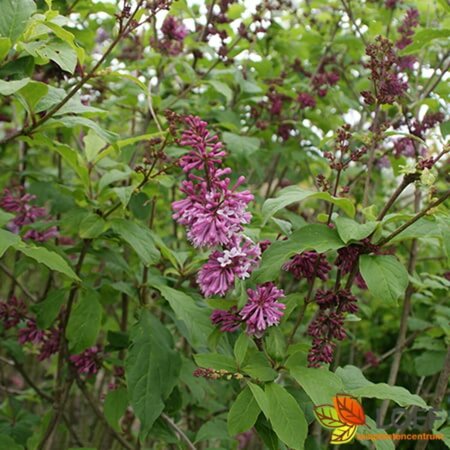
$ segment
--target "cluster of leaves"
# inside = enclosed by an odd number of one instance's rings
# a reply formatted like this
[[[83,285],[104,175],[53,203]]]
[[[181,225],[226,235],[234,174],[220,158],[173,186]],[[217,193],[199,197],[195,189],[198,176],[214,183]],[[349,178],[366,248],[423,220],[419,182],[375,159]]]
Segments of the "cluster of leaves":
[[[0,0],[0,208],[0,378],[0,448],[19,449],[161,449],[322,449],[333,443],[345,443],[361,433],[404,432],[410,418],[433,407],[438,413],[430,430],[426,425],[405,432],[434,432],[444,440],[417,443],[416,449],[450,447],[447,384],[450,373],[448,289],[450,285],[449,261],[448,158],[448,71],[449,6],[445,0],[430,3],[417,0],[202,1],[176,0]],[[190,150],[179,141],[189,115],[199,116],[224,145],[234,182],[242,175],[255,200],[248,206],[253,218],[241,232],[263,250],[257,267],[246,280],[237,280],[225,297],[204,298],[196,281],[210,254],[189,244],[185,231],[172,217],[172,203],[182,198],[180,159]],[[271,282],[284,291],[282,320],[257,335],[237,325],[228,333],[211,321],[211,313],[235,311],[247,305],[247,290]],[[402,420],[380,429],[391,401],[404,409]],[[395,449],[392,440],[355,441],[355,448]],[[345,415],[346,401],[361,409],[353,418]],[[321,429],[316,418],[333,430]],[[397,447],[411,448],[409,441]]]

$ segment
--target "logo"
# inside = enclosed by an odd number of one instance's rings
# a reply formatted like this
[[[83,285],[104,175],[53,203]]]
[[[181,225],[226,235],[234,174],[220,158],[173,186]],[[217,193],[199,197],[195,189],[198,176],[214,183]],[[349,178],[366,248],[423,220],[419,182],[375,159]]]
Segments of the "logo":
[[[432,430],[434,423],[440,416],[441,411],[434,408],[424,411],[425,415],[425,420],[419,420],[418,413],[416,409],[409,411],[404,408],[395,408],[392,413],[391,419],[391,423],[387,425],[382,425],[378,409],[377,414],[377,429],[372,432],[366,433],[370,428],[366,424],[366,417],[361,404],[355,397],[347,394],[337,394],[333,399],[333,405],[329,404],[325,404],[314,407],[314,414],[322,427],[331,430],[331,438],[330,443],[336,445],[345,444],[351,442],[356,435],[357,439],[361,441],[366,440],[374,441],[379,440],[442,440],[444,437],[442,433],[432,434],[434,433],[406,433],[395,433],[389,434],[383,429],[394,427],[399,427],[400,429],[415,428],[422,428],[425,430]],[[356,434],[358,426],[366,425],[365,432]],[[403,418],[402,422],[398,421]]]
[[[319,422],[324,428],[332,430],[330,443],[339,445],[350,442],[355,436],[358,425],[365,425],[366,421],[365,414],[362,406],[357,399],[349,395],[343,394],[337,394],[333,399],[333,405],[327,404],[321,405],[314,407],[314,414]]]

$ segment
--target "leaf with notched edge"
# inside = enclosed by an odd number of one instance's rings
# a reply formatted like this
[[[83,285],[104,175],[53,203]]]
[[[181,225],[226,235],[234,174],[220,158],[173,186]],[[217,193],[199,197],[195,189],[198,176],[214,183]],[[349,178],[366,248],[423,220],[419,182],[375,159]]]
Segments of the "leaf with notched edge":
[[[349,425],[361,425],[365,424],[365,415],[361,405],[356,398],[349,395],[339,394],[333,398],[333,402],[339,417],[342,422]]]
[[[332,431],[330,443],[337,445],[347,443],[351,441],[356,434],[357,426],[355,425],[345,425]]]
[[[340,420],[338,413],[335,408],[331,405],[320,405],[314,408],[314,414],[318,421],[324,428],[331,429],[339,428],[345,426],[346,424]]]

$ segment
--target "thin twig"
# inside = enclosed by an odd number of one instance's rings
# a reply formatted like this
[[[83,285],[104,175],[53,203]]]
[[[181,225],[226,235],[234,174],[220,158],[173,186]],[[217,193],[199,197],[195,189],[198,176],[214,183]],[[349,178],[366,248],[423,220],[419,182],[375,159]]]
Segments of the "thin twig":
[[[403,303],[399,329],[395,350],[393,356],[393,360],[391,364],[388,380],[389,385],[395,385],[399,371],[403,350],[405,343],[407,331],[407,327],[409,316],[411,312],[411,301],[414,290],[413,284],[409,282],[405,292]],[[407,271],[411,275],[413,274],[416,266],[417,255],[418,251],[418,239],[412,239]],[[379,415],[381,424],[383,423],[385,418],[389,402],[388,400],[384,400],[381,406]],[[421,197],[421,193],[418,187],[416,186],[414,207],[416,212],[419,211]]]
[[[180,439],[184,441],[190,450],[196,450],[196,448],[194,445],[187,436],[170,417],[163,413],[162,415],[161,413],[161,418],[175,431]]]
[[[445,201],[450,197],[450,189],[443,194],[443,195],[433,202],[426,208],[417,214],[404,224],[395,230],[389,235],[377,243],[377,245],[382,246],[389,242],[395,237],[417,221],[428,213],[432,209],[436,207]]]
[[[124,447],[129,450],[133,450],[133,446],[127,441],[115,430],[111,426],[106,419],[102,411],[98,407],[94,398],[93,399],[85,384],[78,375],[75,375],[77,384],[84,397],[85,397],[94,413],[105,426],[114,438]]]
[[[0,263],[0,268],[7,276],[13,280],[16,286],[18,286],[27,297],[34,302],[37,302],[37,298],[25,287],[3,263]]]
[[[21,136],[26,136],[31,135],[34,131],[45,123],[55,115],[91,78],[93,78],[98,69],[104,62],[112,51],[129,30],[134,21],[134,17],[138,11],[144,0],[140,0],[136,8],[123,28],[116,37],[99,60],[90,71],[83,76],[80,80],[61,101],[48,110],[41,118],[30,125],[21,129],[0,141],[0,145],[5,144]]]

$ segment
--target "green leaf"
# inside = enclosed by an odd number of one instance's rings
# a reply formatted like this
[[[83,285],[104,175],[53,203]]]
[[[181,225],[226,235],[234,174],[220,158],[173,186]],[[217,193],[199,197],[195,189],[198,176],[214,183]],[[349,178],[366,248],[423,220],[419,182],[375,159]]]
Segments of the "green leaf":
[[[249,156],[260,148],[260,139],[253,137],[240,136],[229,132],[224,132],[222,136],[224,142],[229,150],[233,154],[244,156]]]
[[[102,139],[94,132],[90,130],[84,139],[85,148],[85,152],[86,158],[88,162],[92,162],[98,154],[105,146],[106,142]]]
[[[401,53],[403,55],[407,55],[415,52],[421,49],[426,45],[432,41],[438,39],[444,39],[450,37],[450,29],[438,29],[426,28],[428,29],[421,30],[415,33],[413,39],[413,43],[405,48]]]
[[[20,89],[17,94],[18,97],[23,103],[30,112],[35,112],[36,106],[41,99],[48,93],[49,86],[44,83],[34,81],[30,81],[27,85]]]
[[[7,212],[0,209],[0,227],[2,227],[8,223],[13,219],[14,219],[15,215]],[[2,256],[1,254],[0,257]]]
[[[74,307],[70,316],[66,331],[66,336],[69,342],[69,348],[73,354],[79,353],[96,344],[97,339],[100,329],[102,313],[102,308],[99,301],[99,296],[97,292],[92,290],[82,291]]]
[[[249,337],[246,333],[242,333],[238,338],[235,343],[234,348],[234,353],[237,364],[239,366],[242,364],[246,356],[249,345],[251,345],[251,341]]]
[[[124,388],[119,388],[112,391],[108,392],[105,399],[104,406],[104,414],[107,421],[114,430],[120,431],[119,421],[125,412],[128,405],[128,399],[127,390]]]
[[[148,266],[157,263],[160,258],[160,254],[155,245],[154,239],[150,230],[146,227],[135,222],[123,219],[115,219],[112,223],[112,229],[126,242],[134,249],[144,264]]]
[[[356,397],[384,399],[392,400],[402,407],[415,405],[424,408],[428,408],[425,402],[420,396],[410,393],[407,389],[397,386],[391,386],[385,383],[380,383],[376,384],[366,379],[359,368],[352,366],[346,366],[343,368],[338,368],[336,374],[344,380],[346,386],[347,392]]]
[[[74,73],[76,67],[77,61],[77,54],[75,50],[68,44],[64,42],[52,41],[36,48],[36,52],[40,57],[54,61],[61,69],[72,74]]]
[[[320,199],[334,204],[343,210],[349,217],[354,217],[355,213],[355,208],[353,204],[349,199],[332,197],[328,192],[315,192],[303,189],[297,186],[291,186],[281,190],[276,198],[269,199],[265,201],[262,208],[262,212],[264,221],[263,223],[266,223],[268,219],[280,210],[294,203],[296,203],[306,199]]]
[[[242,391],[241,391],[232,405],[228,413],[227,420],[228,431],[231,437],[241,433],[247,431],[253,427],[261,411],[249,387],[247,387]]]
[[[275,383],[271,383],[265,386],[265,392],[267,397],[269,408],[269,419],[275,432],[281,441],[293,449],[300,450],[304,449],[304,442],[307,436],[308,431],[307,424],[303,413],[294,397],[290,394],[281,386]]]
[[[88,213],[81,222],[79,226],[79,234],[82,239],[92,239],[96,238],[100,235],[105,231],[107,225],[105,220],[97,214],[93,213]]]
[[[280,450],[279,440],[276,434],[272,429],[270,425],[264,417],[260,415],[255,425],[255,428],[258,434],[263,441],[266,446],[267,446],[268,450]]]
[[[206,80],[205,83],[209,84],[216,92],[224,96],[228,103],[233,99],[233,92],[232,90],[227,84],[220,81],[214,80]]]
[[[11,95],[18,91],[28,84],[30,82],[30,78],[22,78],[24,79],[13,81],[8,81],[0,80],[0,94],[6,96]]]
[[[194,355],[194,359],[196,363],[199,367],[206,368],[211,368],[217,370],[226,370],[233,373],[237,371],[237,368],[234,361],[232,357],[226,355],[215,353],[206,353]]]
[[[106,187],[110,184],[115,182],[124,180],[128,178],[130,176],[131,172],[130,170],[122,171],[120,171],[116,169],[112,169],[105,173],[102,177],[99,182],[99,190],[100,192]],[[124,186],[125,189],[129,188],[129,186]],[[131,187],[132,191],[135,188]]]
[[[181,365],[181,359],[179,354],[174,348],[172,337],[166,327],[148,311],[144,310],[138,322],[131,330],[131,344],[125,366],[129,398],[134,411],[141,422],[141,436],[145,437],[151,429],[153,424],[163,411],[165,403],[178,381]]]
[[[162,296],[167,300],[177,319],[182,322],[187,332],[186,336],[189,342],[195,349],[206,348],[208,337],[214,329],[209,318],[209,309],[198,306],[192,298],[186,294],[182,292],[166,286],[160,285],[153,286],[160,291]]]
[[[262,353],[258,352],[248,357],[245,365],[241,370],[246,373],[252,377],[261,381],[271,381],[275,379],[278,375],[276,371],[271,367],[266,357]]]
[[[49,293],[44,300],[32,306],[32,308],[35,313],[37,317],[37,324],[39,328],[44,329],[49,328],[57,317],[60,311],[61,307],[64,303],[67,291],[63,289],[59,289]]]
[[[335,221],[338,233],[341,239],[346,243],[353,241],[358,241],[365,238],[371,234],[376,228],[378,224],[377,222],[368,222],[364,224],[360,224],[355,221],[351,219],[342,217],[338,217]]]
[[[267,396],[263,389],[259,386],[250,382],[249,381],[248,385],[259,407],[266,417],[267,419],[269,416],[269,405]]]
[[[75,95],[66,102],[54,115],[59,116],[66,114],[104,113],[104,110],[90,106],[87,106],[82,103],[79,95]],[[52,86],[47,86],[48,92],[39,101],[36,107],[36,112],[43,112],[67,98],[67,92],[61,88],[56,88]],[[93,128],[92,124],[89,128]]]
[[[13,438],[5,434],[0,434],[0,449],[5,450],[23,450],[24,448],[23,446],[16,443]]]
[[[304,390],[308,396],[316,406],[327,404],[331,404],[335,395],[344,392],[344,386],[339,376],[325,368],[288,367],[292,376]]]
[[[396,304],[398,298],[403,295],[408,284],[408,274],[404,266],[392,255],[361,255],[359,262],[359,266],[361,274],[368,287],[372,295],[384,302],[388,302],[388,304]]]
[[[13,43],[21,36],[25,29],[29,18],[36,11],[36,3],[32,0],[1,0],[0,29],[0,35],[4,37],[10,38]]]
[[[21,242],[21,240],[19,236],[6,230],[0,229],[0,257],[2,257],[8,248],[12,246],[15,246]]]
[[[303,227],[295,231],[287,240],[273,242],[263,254],[260,266],[254,273],[253,277],[256,282],[260,283],[273,280],[277,277],[282,265],[292,256],[307,250],[315,250],[320,253],[330,250],[334,250],[345,246],[335,229],[331,229],[327,225],[321,224],[311,224]]]
[[[61,127],[61,126],[71,128],[78,126],[86,127],[94,131],[99,136],[107,142],[111,143],[116,140],[117,136],[115,133],[112,133],[104,129],[94,121],[89,119],[85,117],[75,116],[67,116],[63,117],[59,117],[53,118],[47,121],[45,125],[42,126],[41,130],[45,129]]]
[[[0,37],[0,63],[4,60],[8,53],[11,48],[12,44],[10,38]]]
[[[35,260],[39,263],[46,265],[51,270],[59,272],[76,281],[81,281],[79,277],[75,273],[66,261],[59,254],[49,250],[43,247],[39,247],[28,245],[22,242],[14,246],[16,249],[25,255]]]
[[[444,351],[427,351],[422,354],[414,359],[414,363],[416,372],[418,376],[428,376],[433,375],[443,370],[445,360],[446,352]]]
[[[226,430],[226,425],[225,421],[219,418],[211,420],[202,425],[197,433],[195,440],[195,443],[208,440],[231,440]]]

